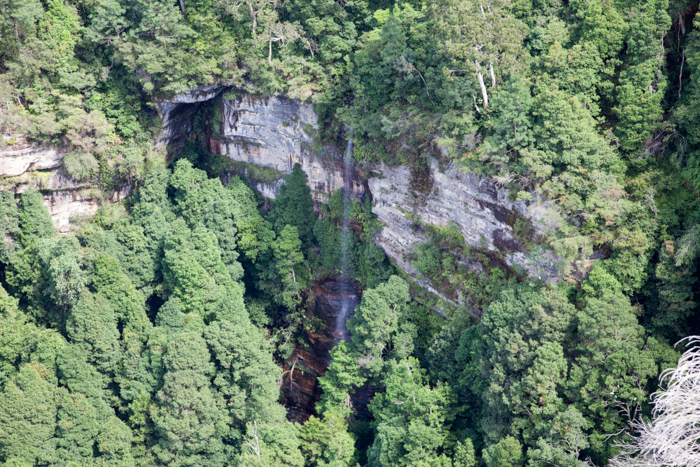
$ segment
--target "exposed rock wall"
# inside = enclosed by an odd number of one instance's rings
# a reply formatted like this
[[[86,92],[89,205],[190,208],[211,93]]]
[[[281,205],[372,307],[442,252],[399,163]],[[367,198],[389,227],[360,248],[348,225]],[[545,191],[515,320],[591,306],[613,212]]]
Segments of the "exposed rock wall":
[[[93,196],[89,190],[67,190],[65,191],[53,191],[44,195],[44,203],[48,208],[53,220],[55,227],[62,233],[70,232],[72,229],[72,221],[78,218],[85,218],[93,216],[100,207],[100,202],[99,198]]]
[[[72,230],[72,220],[94,215],[100,207],[101,199],[100,192],[88,183],[77,183],[62,170],[62,163],[65,153],[50,146],[33,146],[21,138],[15,138],[13,143],[0,150],[0,191],[11,191],[17,195],[30,190],[42,191],[45,203],[59,232],[65,233]],[[112,194],[110,201],[120,201],[130,194],[130,186]]]
[[[260,192],[265,198],[270,199],[275,199],[278,194],[281,187],[284,183],[284,179],[281,179],[273,183],[268,183],[256,182],[253,187]]]
[[[537,248],[532,251],[518,239],[514,228],[516,220],[525,221],[535,235],[545,234],[550,229],[548,216],[556,211],[543,202],[525,203],[508,201],[505,190],[499,190],[491,180],[457,168],[453,165],[441,168],[437,162],[431,162],[423,188],[414,186],[414,177],[407,167],[353,167],[346,180],[341,151],[318,147],[312,138],[317,129],[317,117],[310,103],[288,99],[283,96],[255,96],[230,88],[201,88],[160,107],[166,121],[173,121],[167,111],[185,113],[180,106],[198,102],[217,96],[217,105],[221,105],[219,122],[209,122],[215,127],[207,135],[207,144],[210,152],[238,161],[270,168],[282,174],[290,173],[295,163],[299,163],[307,174],[314,198],[318,202],[325,202],[331,193],[343,187],[350,187],[355,197],[372,196],[373,211],[384,225],[375,241],[401,268],[419,284],[435,294],[442,295],[412,267],[411,258],[415,245],[427,241],[412,224],[417,219],[420,223],[441,226],[453,225],[464,236],[467,246],[497,255],[508,265],[549,281],[559,280],[559,274],[554,266],[558,260],[550,252]],[[255,184],[264,197],[273,198],[277,195],[281,182]],[[454,304],[462,302],[461,297],[450,297]],[[372,174],[368,180],[363,169]]]
[[[555,211],[550,206],[537,202],[529,204],[508,201],[505,190],[499,190],[490,179],[457,169],[454,165],[442,167],[436,162],[431,163],[428,172],[429,183],[414,183],[414,176],[407,167],[364,167],[373,174],[368,180],[361,168],[353,167],[346,173],[340,151],[314,145],[313,137],[317,129],[317,117],[311,104],[289,99],[283,96],[255,96],[229,87],[209,86],[194,89],[171,99],[158,102],[165,127],[159,143],[173,142],[191,130],[191,117],[196,106],[215,98],[220,108],[220,121],[211,123],[219,126],[207,140],[210,152],[225,156],[235,161],[267,167],[281,174],[290,174],[295,163],[299,163],[307,174],[314,198],[318,203],[327,201],[331,193],[347,186],[358,199],[370,194],[373,201],[373,211],[384,225],[375,240],[401,269],[429,291],[441,295],[414,268],[411,259],[416,244],[425,242],[426,238],[415,227],[414,222],[439,226],[453,225],[463,236],[468,246],[496,253],[510,266],[516,266],[535,276],[557,281],[556,258],[548,252],[529,254],[516,236],[513,222],[518,216],[529,221],[538,234],[546,234],[548,215]],[[60,169],[64,154],[52,147],[35,147],[20,139],[0,151],[0,189],[20,193],[29,189],[41,190],[59,231],[70,231],[70,218],[93,215],[100,206],[98,192],[87,185],[74,182]],[[284,181],[273,177],[253,184],[265,197],[274,199]],[[111,201],[122,199],[130,193],[128,189],[112,195]],[[458,304],[462,299],[452,297]]]
[[[332,151],[314,151],[312,135],[317,129],[317,117],[311,104],[290,99],[283,96],[273,96],[259,97],[242,93],[233,99],[223,99],[221,139],[210,142],[210,152],[226,156],[234,160],[272,168],[283,174],[290,174],[295,163],[299,163],[308,176],[314,199],[321,202],[326,201],[331,193],[345,186],[344,169],[341,157]],[[355,196],[360,197],[366,192],[361,175],[355,169],[348,183]]]
[[[534,202],[528,205],[523,202],[512,202],[508,200],[506,190],[498,189],[492,180],[465,170],[461,170],[453,163],[442,169],[436,160],[429,165],[431,185],[427,193],[412,188],[412,174],[406,166],[390,167],[380,166],[373,169],[374,176],[368,182],[373,201],[372,211],[384,225],[375,240],[400,268],[431,292],[439,294],[413,267],[410,258],[416,244],[427,242],[426,238],[413,227],[414,219],[426,224],[443,227],[452,226],[464,237],[467,246],[497,253],[504,258],[509,266],[518,266],[530,274],[549,281],[557,279],[558,274],[555,265],[558,259],[547,250],[538,255],[527,254],[525,248],[514,234],[513,222],[519,218],[531,223],[532,235],[545,236],[551,226],[552,207],[543,202]]]
[[[5,176],[9,177],[21,175],[28,171],[54,169],[61,165],[64,154],[59,153],[54,147],[37,147],[30,145],[23,141],[21,141],[0,150],[0,176]]]
[[[186,121],[177,120],[188,114],[188,107],[221,95],[221,122],[209,122],[219,126],[208,135],[207,144],[209,152],[227,157],[235,161],[248,163],[270,168],[282,174],[290,174],[295,163],[299,163],[308,176],[313,198],[318,202],[326,202],[332,192],[347,186],[356,198],[362,198],[367,192],[362,173],[356,168],[352,169],[350,180],[345,180],[342,155],[332,149],[314,147],[313,135],[317,129],[317,117],[311,103],[289,99],[283,96],[257,96],[236,89],[207,87],[197,89],[185,94],[177,96],[172,100],[159,102],[159,110],[164,122],[163,140],[176,141],[179,133],[191,131]],[[264,183],[260,188],[265,197],[274,198],[279,191],[280,183]]]

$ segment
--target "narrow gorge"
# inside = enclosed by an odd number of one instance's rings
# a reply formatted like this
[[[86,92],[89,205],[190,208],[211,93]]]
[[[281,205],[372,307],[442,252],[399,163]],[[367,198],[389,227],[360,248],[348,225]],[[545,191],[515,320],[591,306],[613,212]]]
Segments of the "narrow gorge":
[[[372,211],[384,226],[374,239],[396,265],[432,296],[440,297],[446,306],[464,305],[464,299],[459,291],[446,293],[418,272],[411,261],[415,246],[427,241],[421,226],[453,227],[463,236],[466,246],[480,250],[506,267],[515,268],[522,273],[555,282],[561,279],[559,259],[548,249],[538,247],[529,255],[531,238],[542,238],[556,226],[557,210],[541,198],[528,203],[509,200],[507,190],[498,187],[492,178],[477,175],[453,162],[430,161],[428,165],[428,188],[416,180],[409,167],[350,163],[341,148],[320,145],[313,137],[317,130],[317,117],[311,104],[279,96],[257,96],[232,88],[210,86],[195,89],[158,103],[164,129],[157,144],[177,151],[192,130],[192,119],[201,106],[214,104],[212,121],[207,122],[206,144],[209,151],[242,164],[237,170],[248,175],[255,189],[267,198],[274,199],[285,175],[291,173],[294,164],[299,163],[307,175],[315,203],[326,203],[334,191],[342,189],[355,199],[371,198]],[[41,190],[59,231],[70,231],[70,219],[89,216],[95,213],[101,202],[117,202],[129,195],[131,187],[125,186],[105,198],[88,184],[75,183],[61,169],[62,154],[52,147],[35,147],[19,140],[0,151],[0,188],[19,193],[31,188]],[[256,174],[245,167],[250,165],[265,168],[264,178],[256,179]],[[225,182],[230,173],[224,173],[220,176]],[[470,267],[481,268],[478,263],[471,262]]]
[[[416,245],[428,241],[423,232],[425,226],[451,227],[462,236],[466,247],[482,251],[494,261],[521,274],[554,283],[561,279],[563,264],[542,241],[557,228],[558,212],[552,204],[537,196],[530,202],[510,201],[507,190],[499,187],[492,178],[477,175],[448,158],[428,161],[423,181],[407,166],[392,166],[348,160],[352,141],[342,148],[321,144],[313,138],[318,131],[316,115],[311,104],[278,96],[258,96],[230,88],[206,87],[160,102],[160,111],[166,126],[162,141],[176,148],[192,132],[192,124],[182,116],[193,117],[197,106],[215,103],[205,136],[208,150],[237,162],[263,167],[280,177],[272,181],[268,172],[265,180],[258,180],[250,173],[253,186],[266,197],[274,199],[284,175],[291,173],[294,164],[299,163],[307,176],[315,203],[325,203],[336,190],[343,189],[352,198],[360,200],[370,197],[373,212],[384,226],[374,240],[401,270],[431,295],[442,298],[444,307],[464,305],[465,299],[458,290],[447,294],[416,270],[411,261]],[[462,258],[469,266],[481,270],[479,263]]]
[[[345,323],[359,302],[361,291],[346,276],[349,235],[354,235],[347,221],[351,200],[371,199],[372,211],[383,226],[373,239],[417,287],[418,299],[430,304],[436,312],[443,314],[467,303],[462,290],[445,290],[416,269],[413,263],[416,245],[428,242],[424,229],[434,226],[454,229],[464,238],[464,246],[483,252],[482,259],[495,262],[501,267],[554,282],[562,279],[556,268],[557,259],[550,250],[540,249],[537,255],[528,253],[523,244],[533,237],[543,237],[550,227],[552,210],[545,202],[510,202],[506,190],[498,188],[493,180],[461,168],[453,162],[429,161],[426,183],[416,180],[409,167],[357,163],[353,158],[351,136],[347,140],[345,150],[316,143],[317,119],[312,104],[278,96],[256,96],[231,88],[205,87],[158,102],[164,129],[156,145],[169,148],[171,158],[193,134],[193,118],[208,108],[204,137],[210,154],[228,158],[237,164],[234,172],[223,172],[220,176],[225,183],[236,173],[245,174],[254,188],[266,198],[274,200],[286,176],[298,162],[307,176],[315,203],[327,203],[333,191],[343,190],[343,222],[340,247],[341,277],[316,285],[306,298],[312,305],[306,313],[324,323],[320,332],[303,331],[304,344],[297,344],[284,369],[283,388],[290,418],[303,421],[311,415],[320,396],[317,378],[323,375],[330,361],[330,349],[341,339],[350,339]],[[0,159],[0,173],[3,189],[19,194],[28,189],[40,189],[58,230],[69,233],[73,221],[93,215],[102,203],[121,201],[134,188],[127,185],[106,198],[93,186],[73,182],[62,170],[62,154],[52,147],[34,147],[25,143],[16,143],[3,149]],[[356,393],[361,413],[367,414],[368,387]],[[468,268],[483,274],[483,263],[458,255]],[[517,238],[515,222],[526,225],[525,238]],[[263,167],[262,177],[256,167]]]

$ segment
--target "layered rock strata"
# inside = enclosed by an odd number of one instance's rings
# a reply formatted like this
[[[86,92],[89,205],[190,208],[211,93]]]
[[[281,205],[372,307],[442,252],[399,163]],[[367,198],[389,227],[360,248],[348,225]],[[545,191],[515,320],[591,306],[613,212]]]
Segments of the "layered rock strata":
[[[51,146],[35,146],[21,138],[17,138],[0,150],[0,191],[12,191],[15,195],[31,190],[41,191],[46,205],[59,232],[66,233],[72,230],[75,219],[93,216],[101,206],[102,194],[88,183],[77,183],[63,171],[62,164],[65,153]],[[130,186],[112,194],[109,199],[114,202],[126,198],[130,193]]]
[[[491,179],[460,169],[454,162],[443,168],[434,159],[429,165],[429,188],[423,191],[413,186],[414,176],[406,166],[387,167],[383,165],[373,168],[368,184],[373,200],[372,211],[384,226],[374,240],[396,264],[424,288],[437,295],[441,295],[414,267],[411,260],[416,245],[428,240],[416,227],[416,223],[455,229],[464,237],[466,246],[495,254],[504,259],[508,266],[519,268],[531,275],[547,281],[558,280],[557,259],[550,251],[536,247],[528,253],[522,239],[515,238],[514,223],[519,219],[529,225],[530,237],[543,238],[551,231],[556,213],[552,206],[539,200],[528,204],[520,201],[509,202],[506,190],[498,188]],[[462,297],[457,297],[448,301],[462,304]]]
[[[297,162],[307,174],[314,199],[318,202],[326,202],[331,193],[347,186],[351,189],[354,197],[362,197],[366,192],[361,173],[354,167],[349,180],[345,181],[345,171],[341,156],[332,150],[314,149],[313,133],[317,130],[317,117],[311,104],[278,96],[259,97],[242,93],[231,99],[222,98],[222,110],[221,139],[209,141],[210,152],[228,157],[232,160],[255,164],[273,169],[283,174],[289,174]]]
[[[508,201],[506,191],[497,187],[491,179],[462,170],[453,164],[443,167],[435,160],[422,172],[423,180],[418,180],[407,166],[352,167],[346,173],[340,152],[314,145],[313,135],[317,130],[317,117],[310,103],[293,100],[280,96],[255,96],[230,88],[221,89],[203,88],[180,98],[172,108],[187,113],[177,106],[216,96],[221,120],[209,123],[214,127],[207,135],[208,151],[237,161],[269,168],[288,175],[297,162],[307,174],[314,199],[324,203],[333,191],[350,186],[352,197],[361,198],[369,194],[373,202],[373,211],[384,225],[375,240],[393,261],[422,287],[456,305],[464,303],[461,296],[446,297],[417,271],[412,263],[415,246],[428,240],[415,227],[416,223],[443,227],[451,225],[464,237],[466,246],[494,255],[506,265],[547,281],[556,281],[560,276],[555,266],[559,260],[546,249],[523,244],[523,239],[516,238],[515,221],[526,223],[533,236],[541,238],[553,229],[553,222],[547,217],[557,215],[552,206],[540,201],[528,203]],[[254,182],[255,187],[266,197],[274,199],[282,182]],[[174,119],[164,116],[165,121]]]
[[[313,136],[317,129],[317,117],[311,103],[290,99],[280,95],[266,96],[253,95],[233,88],[202,87],[178,96],[171,100],[159,102],[159,108],[164,124],[163,140],[176,143],[192,129],[185,118],[193,112],[195,105],[215,97],[217,105],[221,106],[216,112],[221,115],[221,121],[208,122],[216,127],[206,135],[208,152],[227,157],[234,161],[252,164],[272,169],[283,175],[291,173],[295,164],[299,163],[308,177],[312,195],[316,202],[327,202],[331,193],[345,187],[350,188],[353,197],[360,199],[368,193],[362,172],[354,166],[347,181],[341,154],[331,148],[315,147]],[[281,183],[260,183],[260,190],[268,199],[277,196]]]
[[[57,168],[61,165],[64,154],[60,153],[52,146],[46,147],[36,147],[21,140],[19,141],[10,141],[14,143],[0,150],[0,176],[7,177],[19,176],[29,171],[44,170],[48,170]]]

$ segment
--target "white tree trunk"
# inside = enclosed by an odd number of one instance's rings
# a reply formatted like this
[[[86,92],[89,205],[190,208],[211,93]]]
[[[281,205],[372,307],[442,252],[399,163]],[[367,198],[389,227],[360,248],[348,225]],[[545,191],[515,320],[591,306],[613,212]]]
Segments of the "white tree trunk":
[[[257,12],[255,12],[253,5],[251,1],[248,1],[247,3],[249,7],[250,14],[252,18],[253,23],[252,30],[252,35],[254,42],[256,38],[257,22]]]
[[[485,110],[488,106],[488,98],[486,86],[485,86],[482,73],[478,71],[477,74],[479,83],[481,88],[483,99],[483,106]]]
[[[496,80],[492,63],[491,61],[489,65],[490,67],[490,72],[492,84],[492,87],[495,88],[496,84]]]

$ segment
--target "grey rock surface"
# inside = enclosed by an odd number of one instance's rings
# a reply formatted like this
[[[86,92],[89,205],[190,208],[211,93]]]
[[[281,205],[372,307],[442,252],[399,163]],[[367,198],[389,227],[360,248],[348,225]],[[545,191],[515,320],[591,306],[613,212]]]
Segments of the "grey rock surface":
[[[284,183],[284,179],[281,179],[273,183],[266,183],[258,182],[254,184],[255,189],[259,191],[263,196],[268,199],[275,199],[278,194],[281,187]]]
[[[430,173],[433,183],[428,193],[422,193],[411,188],[411,173],[406,166],[391,167],[381,166],[372,169],[377,176],[369,179],[368,183],[373,201],[372,211],[384,225],[375,240],[400,268],[431,292],[438,294],[413,266],[410,259],[416,244],[427,242],[426,238],[414,229],[412,217],[423,223],[442,227],[453,226],[464,238],[467,246],[501,254],[509,266],[517,266],[531,275],[547,281],[558,281],[559,274],[555,266],[559,259],[550,252],[543,249],[537,255],[526,253],[525,249],[514,236],[513,221],[518,214],[531,222],[535,234],[546,235],[553,227],[551,216],[556,213],[553,207],[541,201],[527,205],[523,202],[512,202],[508,200],[506,190],[499,189],[490,178],[459,169],[454,163],[442,169],[434,160],[430,165]]]
[[[11,191],[16,195],[32,190],[39,190],[43,192],[44,201],[59,232],[64,233],[71,231],[74,225],[73,220],[94,215],[100,207],[100,197],[89,183],[78,183],[66,174],[61,166],[65,153],[51,146],[36,146],[28,144],[20,137],[16,137],[17,143],[0,150],[0,191]],[[131,191],[131,187],[126,187],[112,194],[110,201],[123,200]]]
[[[44,203],[47,207],[52,217],[55,226],[61,234],[73,231],[74,221],[80,218],[86,218],[95,215],[101,204],[100,199],[92,195],[91,190],[67,190],[63,191],[53,191],[44,195]]]
[[[326,202],[332,192],[347,186],[352,190],[353,196],[360,198],[367,192],[361,175],[354,167],[351,171],[349,180],[345,180],[345,173],[342,156],[329,150],[314,150],[313,135],[317,128],[317,118],[311,103],[289,99],[283,96],[270,96],[260,97],[242,93],[233,99],[223,99],[221,138],[208,141],[210,152],[228,157],[233,160],[271,168],[283,174],[290,174],[295,163],[299,163],[308,176],[313,198],[318,202]],[[279,190],[279,184],[271,184],[261,190],[264,196],[272,198]]]
[[[17,176],[29,171],[53,169],[59,167],[65,154],[58,152],[53,146],[43,147],[36,147],[32,145],[19,143],[0,150],[0,177],[8,177]]]

